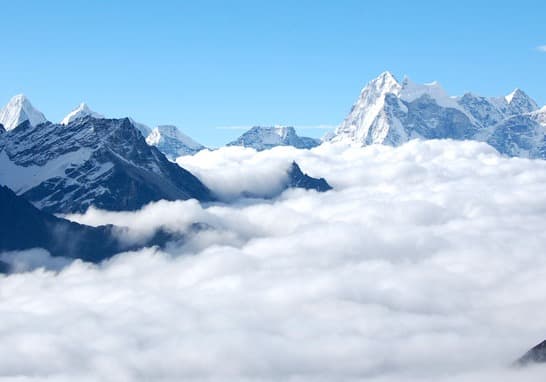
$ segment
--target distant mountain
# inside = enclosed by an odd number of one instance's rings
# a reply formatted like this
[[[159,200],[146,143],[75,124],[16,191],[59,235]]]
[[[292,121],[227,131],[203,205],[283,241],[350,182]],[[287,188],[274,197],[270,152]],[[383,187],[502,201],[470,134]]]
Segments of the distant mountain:
[[[153,129],[150,134],[146,137],[146,141],[149,145],[157,147],[160,151],[166,155],[170,160],[174,160],[178,157],[184,155],[192,155],[206,148],[188,136],[182,133],[176,126],[168,125],[160,125]]]
[[[196,198],[201,201],[214,200],[211,191],[189,172],[169,161],[154,147],[147,145],[142,135],[128,118],[120,119],[97,119],[88,116],[71,121],[66,125],[47,123],[35,127],[27,121],[7,133],[0,135],[0,180],[42,210],[55,213],[84,212],[90,205],[109,210],[135,210],[150,202],[162,199],[171,200]]]
[[[546,158],[545,151],[546,114],[544,109],[539,110],[536,102],[518,88],[505,97],[487,98],[468,93],[460,97],[450,97],[437,82],[426,84],[416,84],[407,78],[400,82],[389,72],[384,72],[365,87],[348,115],[339,127],[325,137],[327,141],[361,145],[382,144],[397,146],[415,138],[426,139],[466,139],[484,141],[490,144],[505,155],[535,158]]]
[[[546,363],[546,341],[544,341],[539,344],[535,346],[527,352],[521,357],[516,361],[516,365],[523,366],[535,363]]]
[[[66,115],[60,123],[62,125],[67,125],[71,122],[88,116],[99,119],[104,118],[104,116],[91,110],[86,103],[82,103],[68,114]]]
[[[227,144],[227,146],[241,146],[253,148],[259,151],[270,149],[277,146],[292,146],[297,148],[306,149],[312,148],[317,146],[320,144],[320,140],[312,138],[298,136],[294,128],[282,126],[269,127],[255,126],[246,132],[237,139]]]
[[[91,227],[64,220],[39,210],[23,198],[18,196],[6,186],[0,186],[0,209],[2,213],[0,217],[0,252],[5,251],[23,250],[33,248],[43,248],[49,251],[52,255],[73,258],[78,258],[95,262],[99,261],[121,251],[123,247],[113,235],[112,226]]]
[[[41,112],[34,108],[26,96],[20,94],[13,97],[0,111],[0,122],[6,131],[12,130],[23,122],[28,121],[31,126],[35,126],[48,121]]]
[[[6,251],[18,251],[39,248],[45,249],[53,256],[60,256],[68,258],[75,258],[90,262],[99,262],[123,251],[134,250],[147,246],[164,246],[168,241],[184,239],[182,235],[167,233],[160,230],[154,236],[144,243],[134,244],[126,243],[118,240],[117,236],[124,228],[110,225],[94,227],[83,225],[60,218],[40,210],[5,186],[0,186],[0,238],[0,253]],[[5,273],[9,271],[9,264],[0,260],[0,273]],[[190,230],[195,231],[194,226]]]
[[[294,161],[291,165],[288,171],[288,179],[287,188],[301,188],[309,190],[315,190],[319,192],[323,192],[331,190],[332,188],[324,178],[314,178],[302,172],[298,164]]]

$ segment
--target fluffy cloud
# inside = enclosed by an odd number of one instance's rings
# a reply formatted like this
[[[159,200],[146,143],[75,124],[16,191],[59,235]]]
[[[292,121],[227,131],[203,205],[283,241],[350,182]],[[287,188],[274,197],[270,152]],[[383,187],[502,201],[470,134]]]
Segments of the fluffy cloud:
[[[378,146],[359,148],[325,145],[309,151],[283,148],[257,153],[251,149],[227,148],[178,159],[180,163],[199,174],[208,185],[229,199],[243,191],[265,190],[281,178],[284,165],[295,159],[312,176],[326,178],[335,190],[325,193],[291,189],[272,201],[240,200],[233,204],[200,205],[192,201],[154,203],[135,213],[115,213],[93,210],[69,218],[92,225],[110,223],[131,226],[125,234],[131,241],[150,235],[159,228],[185,232],[194,221],[209,227],[190,236],[184,244],[174,244],[165,251],[150,249],[122,254],[99,266],[76,262],[58,272],[39,270],[0,277],[0,378],[18,380],[134,380],[353,381],[543,381],[544,368],[513,369],[508,366],[519,355],[546,336],[546,325],[540,318],[546,316],[546,257],[542,255],[546,244],[546,161],[502,158],[487,145],[474,142],[415,141],[398,148]]]

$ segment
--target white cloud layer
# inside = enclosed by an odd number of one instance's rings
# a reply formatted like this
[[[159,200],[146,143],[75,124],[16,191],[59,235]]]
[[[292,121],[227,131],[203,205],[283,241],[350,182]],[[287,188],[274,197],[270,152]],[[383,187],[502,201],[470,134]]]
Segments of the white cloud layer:
[[[542,46],[538,46],[537,49],[538,51],[542,52],[546,52],[546,45],[540,45]]]
[[[252,149],[227,148],[178,159],[180,163],[201,176],[206,184],[229,196],[274,186],[282,167],[295,159],[309,175],[326,178],[335,190],[323,194],[291,189],[272,201],[240,201],[232,205],[201,206],[193,201],[155,203],[135,213],[113,213],[95,210],[70,218],[91,225],[110,223],[132,226],[128,234],[132,240],[147,236],[160,227],[184,233],[193,221],[211,227],[192,236],[184,245],[173,245],[163,252],[152,249],[122,254],[99,266],[76,262],[58,272],[40,270],[0,277],[0,380],[24,381],[45,380],[122,381],[475,381],[543,381],[546,368],[512,369],[510,363],[534,344],[546,338],[546,255],[546,161],[501,158],[491,147],[477,142],[413,141],[399,148],[377,146],[358,148],[325,145],[309,151],[283,148],[257,153]]]

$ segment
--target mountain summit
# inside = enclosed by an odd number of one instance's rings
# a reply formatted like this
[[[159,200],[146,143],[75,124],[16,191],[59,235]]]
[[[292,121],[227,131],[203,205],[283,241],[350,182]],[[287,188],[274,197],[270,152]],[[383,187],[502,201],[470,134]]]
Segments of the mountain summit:
[[[160,125],[153,129],[146,138],[146,142],[151,146],[155,146],[171,160],[174,160],[178,157],[184,155],[192,155],[204,149],[205,147],[180,131],[176,126],[168,125]]]
[[[0,110],[0,124],[4,126],[5,130],[9,131],[14,129],[22,123],[28,121],[32,126],[36,126],[47,121],[43,113],[34,108],[31,103],[25,95],[20,94],[11,98],[7,105]]]
[[[503,154],[535,158],[546,158],[546,145],[545,141],[546,123],[543,113],[539,111],[536,102],[518,88],[505,97],[489,98],[468,93],[460,97],[449,96],[437,82],[425,84],[416,84],[406,77],[401,83],[389,72],[385,72],[364,86],[358,99],[343,122],[331,133],[326,136],[323,140],[359,145],[382,144],[398,146],[412,139],[467,139],[487,142]]]
[[[241,146],[253,148],[260,151],[272,148],[278,146],[292,146],[297,148],[306,149],[312,148],[319,145],[320,141],[316,139],[307,137],[301,137],[297,135],[294,127],[286,126],[275,126],[271,127],[255,126],[243,134],[237,139],[227,144],[227,146]]]
[[[99,119],[104,118],[104,116],[91,110],[86,103],[82,103],[79,105],[63,118],[63,120],[59,123],[62,125],[67,125],[74,120],[83,118],[87,116],[91,116],[91,117]]]

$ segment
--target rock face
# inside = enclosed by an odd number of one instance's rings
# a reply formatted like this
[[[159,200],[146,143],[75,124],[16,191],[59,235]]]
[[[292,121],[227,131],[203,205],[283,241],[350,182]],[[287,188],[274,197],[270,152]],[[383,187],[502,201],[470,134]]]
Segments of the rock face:
[[[320,144],[320,140],[312,138],[298,136],[294,128],[282,126],[269,127],[255,126],[246,132],[237,139],[227,144],[227,146],[241,146],[253,148],[259,151],[270,149],[277,146],[291,146],[302,149],[309,149],[317,146]]]
[[[146,141],[149,145],[154,146],[167,156],[167,158],[173,161],[179,156],[188,155],[192,155],[206,148],[188,136],[182,133],[176,126],[168,125],[162,125],[153,129],[150,134],[146,137]]]
[[[27,121],[7,133],[0,135],[0,182],[5,184],[39,208],[48,212],[59,213],[84,212],[90,205],[109,210],[135,210],[150,202],[162,199],[171,200],[196,198],[201,201],[214,200],[210,190],[189,172],[169,161],[154,147],[147,145],[142,135],[128,119],[95,119],[89,115],[64,125],[48,123],[34,126]]]
[[[516,365],[523,366],[528,365],[534,363],[546,363],[546,342],[545,340],[531,349],[515,362]]]
[[[26,96],[20,94],[13,97],[4,108],[0,109],[0,123],[6,131],[12,130],[22,123],[27,121],[32,127],[48,121],[41,112],[34,108]]]
[[[449,97],[437,82],[422,85],[413,83],[406,77],[401,83],[388,71],[371,81],[362,91],[359,98],[342,124],[324,140],[360,145],[381,144],[398,146],[412,139],[466,139],[484,141],[496,148],[500,153],[511,156],[519,156],[533,158],[546,158],[545,153],[546,109],[538,110],[537,103],[518,88],[505,97],[487,98],[468,93],[460,97]]]
[[[286,188],[303,188],[309,190],[315,190],[319,192],[325,192],[332,189],[332,188],[327,182],[324,178],[314,178],[302,172],[299,166],[296,162],[293,162],[288,171],[288,177],[289,181]]]
[[[69,221],[39,210],[22,197],[18,196],[7,187],[0,185],[0,237],[0,253],[6,251],[18,251],[36,248],[42,248],[46,250],[53,256],[60,256],[68,258],[75,258],[90,262],[99,262],[116,254],[123,251],[136,250],[145,246],[163,246],[168,242],[174,240],[181,240],[185,238],[179,234],[172,234],[160,230],[145,243],[132,244],[118,240],[116,233],[124,228],[110,225],[94,227],[84,225]],[[9,272],[10,265],[0,260],[0,273]]]
[[[120,251],[123,247],[112,234],[113,226],[91,227],[82,225],[58,218],[45,212],[39,210],[5,186],[0,186],[0,209],[2,213],[0,217],[0,252],[5,251],[23,250],[33,248],[43,248],[47,250],[54,256],[60,256],[81,259],[94,262],[100,261]]]

